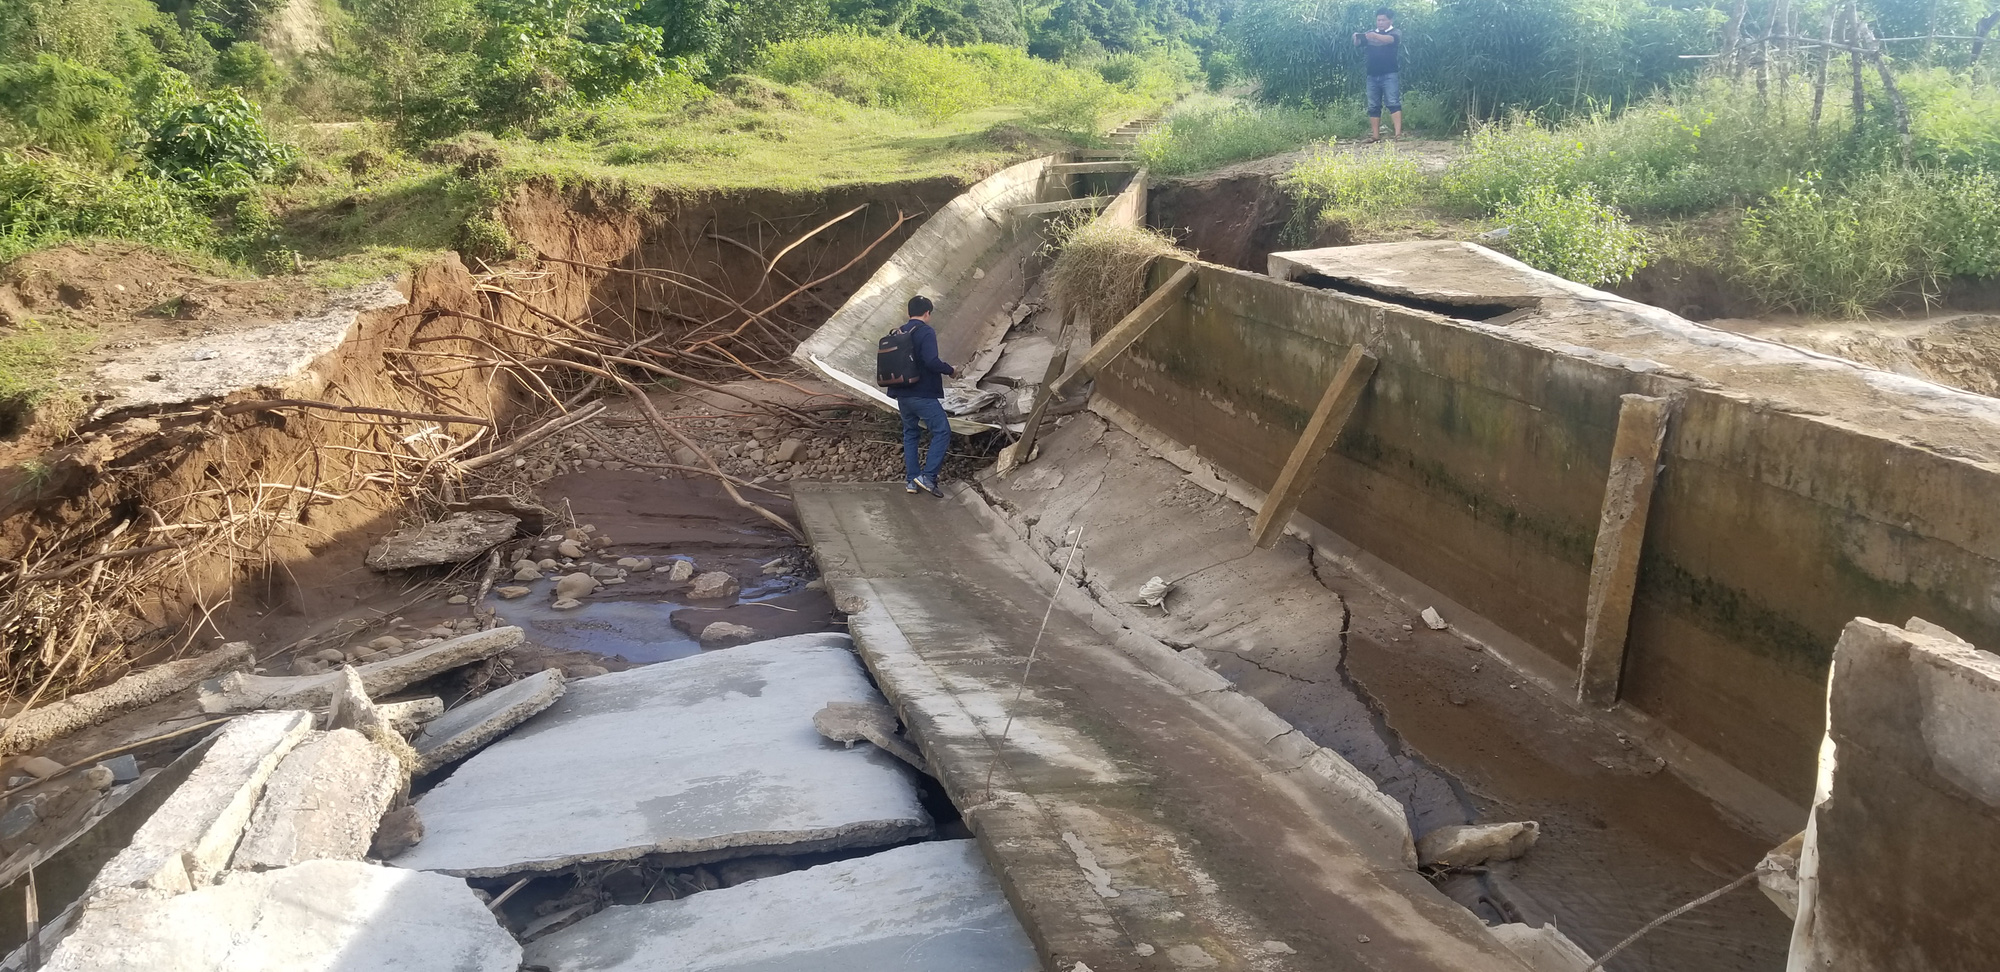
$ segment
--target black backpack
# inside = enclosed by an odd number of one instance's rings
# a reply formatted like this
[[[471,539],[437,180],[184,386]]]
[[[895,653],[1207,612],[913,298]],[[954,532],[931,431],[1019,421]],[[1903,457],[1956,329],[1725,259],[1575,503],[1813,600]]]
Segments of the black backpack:
[[[878,343],[877,364],[877,384],[892,388],[913,385],[922,380],[923,371],[918,358],[914,327],[906,323],[882,337]]]

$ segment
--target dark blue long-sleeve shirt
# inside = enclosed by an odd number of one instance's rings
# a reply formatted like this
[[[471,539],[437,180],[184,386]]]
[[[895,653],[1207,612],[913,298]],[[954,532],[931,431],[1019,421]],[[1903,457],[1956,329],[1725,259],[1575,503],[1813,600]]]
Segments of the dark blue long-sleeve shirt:
[[[927,323],[920,320],[912,319],[905,325],[911,328],[915,339],[916,356],[923,375],[915,384],[888,387],[883,390],[892,398],[920,398],[941,399],[943,395],[942,376],[952,373],[955,369],[938,357],[937,341],[934,329]]]

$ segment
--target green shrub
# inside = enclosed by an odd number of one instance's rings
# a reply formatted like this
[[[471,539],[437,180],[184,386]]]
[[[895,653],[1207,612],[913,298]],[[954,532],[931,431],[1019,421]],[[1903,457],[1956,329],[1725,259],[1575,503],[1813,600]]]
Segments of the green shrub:
[[[0,152],[0,262],[23,252],[73,237],[115,237],[174,247],[197,248],[213,243],[212,226],[179,186],[141,174],[109,175],[61,158]]]
[[[163,106],[150,116],[140,153],[160,175],[205,191],[222,191],[273,178],[292,156],[292,149],[268,135],[257,110],[239,93],[224,93]]]
[[[1857,317],[1912,287],[1922,287],[1921,272],[1913,259],[1922,236],[1922,218],[1911,210],[1911,199],[1867,198],[1829,190],[1815,172],[1775,191],[1768,200],[1746,213],[1735,248],[1741,274],[1757,286],[1763,299],[1774,305],[1812,313],[1835,312]]]
[[[1417,162],[1390,149],[1365,153],[1338,150],[1328,146],[1305,159],[1279,181],[1298,201],[1298,217],[1315,221],[1342,220],[1356,226],[1366,226],[1407,210],[1421,201],[1427,183]]]
[[[1885,168],[1833,185],[1813,172],[1781,188],[1745,214],[1734,247],[1737,273],[1773,305],[1809,313],[1860,316],[1904,298],[1931,301],[1949,276],[1986,277],[2000,273],[2000,178],[1984,171],[1912,170]]]
[[[781,84],[808,85],[855,104],[886,108],[935,122],[981,107],[1012,105],[1028,107],[1031,122],[1070,131],[1091,132],[1113,113],[1136,113],[1163,103],[1188,82],[1195,67],[1190,60],[1165,51],[1149,56],[1128,55],[1106,60],[1095,70],[1040,61],[1020,49],[993,44],[942,47],[891,34],[840,33],[787,40],[768,47],[758,64],[758,74]]]
[[[1161,126],[1139,138],[1137,153],[1151,171],[1163,175],[1177,175],[1204,171],[1238,161],[1259,158],[1293,150],[1334,136],[1343,123],[1342,118],[1322,110],[1278,107],[1256,107],[1208,98],[1170,115]]]
[[[1518,258],[1530,266],[1594,287],[1623,280],[1646,265],[1649,247],[1643,233],[1630,225],[1614,207],[1602,203],[1587,189],[1564,190],[1545,184],[1528,188],[1500,206],[1495,217],[1509,228],[1505,245]]]
[[[132,104],[124,84],[112,75],[44,53],[30,61],[0,64],[0,116],[22,129],[27,141],[60,152],[76,153],[106,162],[112,159],[131,131]]]
[[[217,57],[213,68],[214,79],[219,85],[237,88],[251,95],[262,96],[275,93],[284,85],[285,73],[265,48],[253,42],[241,41],[231,45]]]

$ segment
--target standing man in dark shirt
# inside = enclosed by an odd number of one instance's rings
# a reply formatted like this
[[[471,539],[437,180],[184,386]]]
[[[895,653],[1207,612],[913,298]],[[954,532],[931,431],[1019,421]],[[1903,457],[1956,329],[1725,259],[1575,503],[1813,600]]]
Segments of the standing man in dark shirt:
[[[1402,133],[1399,74],[1400,33],[1393,23],[1393,11],[1385,7],[1376,11],[1376,26],[1373,31],[1353,34],[1354,45],[1364,48],[1367,75],[1366,84],[1367,113],[1371,123],[1371,134],[1367,142],[1374,143],[1380,140],[1381,115],[1385,108],[1390,112],[1393,124],[1393,136],[1399,139]]]
[[[885,387],[885,392],[897,401],[902,424],[907,493],[916,493],[920,489],[940,497],[944,496],[937,480],[949,446],[951,432],[948,416],[942,404],[944,376],[958,377],[956,369],[938,357],[936,334],[929,322],[935,305],[927,298],[919,294],[908,301],[908,319],[903,328],[913,339],[918,381],[905,385]],[[920,468],[919,451],[921,431],[929,431],[929,446]]]

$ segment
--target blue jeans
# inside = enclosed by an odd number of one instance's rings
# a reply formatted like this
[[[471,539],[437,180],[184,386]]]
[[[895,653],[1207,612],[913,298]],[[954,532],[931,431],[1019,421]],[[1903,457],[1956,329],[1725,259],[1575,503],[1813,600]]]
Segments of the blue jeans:
[[[1396,72],[1383,75],[1369,75],[1366,80],[1366,92],[1367,116],[1373,118],[1381,118],[1385,104],[1388,111],[1396,114],[1401,111],[1399,77]]]
[[[951,432],[947,414],[939,398],[902,398],[897,401],[902,424],[906,480],[915,479],[920,475],[934,482],[944,462],[949,445]],[[928,456],[919,468],[920,427],[929,430],[930,436]]]

